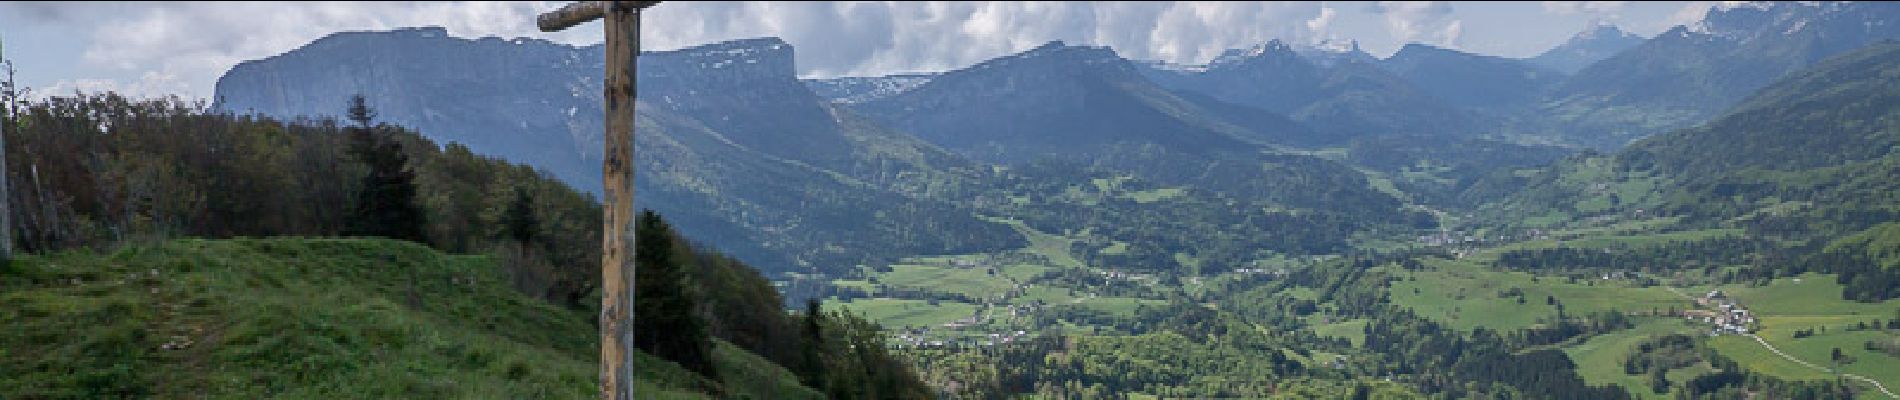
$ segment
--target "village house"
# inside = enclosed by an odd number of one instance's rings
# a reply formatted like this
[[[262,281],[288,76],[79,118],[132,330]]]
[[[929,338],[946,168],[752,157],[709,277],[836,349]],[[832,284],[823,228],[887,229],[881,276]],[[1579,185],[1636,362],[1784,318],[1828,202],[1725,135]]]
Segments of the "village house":
[[[1735,300],[1726,296],[1720,290],[1712,290],[1703,296],[1695,299],[1697,304],[1711,310],[1692,310],[1683,312],[1686,319],[1696,320],[1713,325],[1708,335],[1714,336],[1724,334],[1747,334],[1752,333],[1756,320],[1755,316]]]

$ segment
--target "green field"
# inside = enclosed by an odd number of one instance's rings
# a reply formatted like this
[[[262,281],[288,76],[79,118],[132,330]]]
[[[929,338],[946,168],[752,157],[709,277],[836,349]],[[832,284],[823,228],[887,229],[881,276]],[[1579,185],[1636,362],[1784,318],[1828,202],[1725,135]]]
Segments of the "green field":
[[[1058,267],[1071,268],[1085,268],[1084,264],[1078,260],[1069,252],[1074,240],[1066,237],[1041,232],[1029,227],[1021,221],[1009,218],[980,217],[987,221],[1009,225],[1023,235],[1031,243],[1025,250],[1031,253],[1045,256]]]
[[[1900,359],[1883,353],[1866,350],[1863,345],[1866,341],[1895,334],[1877,331],[1848,331],[1848,327],[1856,323],[1900,317],[1900,299],[1878,303],[1862,303],[1841,299],[1842,288],[1831,275],[1805,274],[1798,277],[1777,279],[1764,286],[1753,287],[1741,284],[1725,285],[1717,287],[1760,316],[1761,328],[1756,334],[1788,355],[1816,365],[1828,367],[1834,347],[1855,361],[1841,366],[1841,372],[1861,375],[1881,382],[1891,389],[1900,386]],[[1770,352],[1750,338],[1725,336],[1716,342],[1716,347],[1748,368],[1789,379],[1826,379],[1830,376],[1825,372],[1788,361]],[[1815,336],[1799,339],[1793,338],[1795,330],[1815,330]],[[1709,288],[1697,288],[1698,294]]]
[[[1144,204],[1171,199],[1183,195],[1185,191],[1181,188],[1159,188],[1150,190],[1128,192],[1123,194],[1122,197]]]
[[[1749,370],[1775,376],[1783,379],[1798,380],[1809,380],[1832,379],[1826,372],[1789,361],[1771,352],[1752,339],[1744,336],[1725,335],[1709,339],[1709,345],[1725,356],[1730,358]]]
[[[1766,286],[1753,287],[1743,284],[1735,284],[1713,287],[1736,299],[1755,312],[1764,315],[1854,315],[1871,317],[1892,318],[1900,311],[1900,300],[1892,300],[1881,303],[1861,303],[1842,299],[1842,286],[1835,281],[1835,276],[1830,274],[1805,274],[1797,277],[1776,279]],[[1711,287],[1699,287],[1696,294],[1705,292]]]
[[[960,267],[929,265],[893,265],[891,272],[880,274],[878,278],[880,284],[895,288],[904,288],[928,291],[964,294],[974,299],[989,299],[1004,294],[1013,286],[1010,280],[993,269],[986,267]]]
[[[1576,363],[1579,374],[1591,385],[1617,384],[1640,398],[1670,398],[1665,395],[1658,395],[1649,390],[1646,376],[1624,374],[1623,363],[1635,349],[1638,343],[1646,339],[1673,333],[1696,334],[1703,330],[1679,318],[1638,318],[1634,328],[1591,337],[1583,342],[1564,347],[1563,351]]]
[[[1068,304],[1075,299],[1076,295],[1087,296],[1070,288],[1041,285],[1033,285],[1026,290],[1022,296],[1012,299],[1012,304],[1025,304],[1038,300],[1051,305]]]
[[[831,284],[835,286],[859,289],[872,294],[876,293],[877,285],[865,280],[849,280],[839,279],[831,281]]]
[[[24,256],[0,267],[0,326],[0,394],[20,398],[591,398],[597,397],[598,333],[588,313],[561,308],[515,292],[490,257],[446,255],[413,243],[384,239],[282,239],[180,240],[148,245],[131,245],[106,255],[83,251]],[[726,393],[757,398],[819,398],[823,396],[800,387],[789,371],[730,345],[718,342],[713,363],[728,381],[711,382],[670,362],[635,353],[636,392],[640,398],[708,399],[702,388],[723,386]]]
[[[847,302],[827,302],[863,315],[867,318],[887,328],[928,327],[935,327],[971,316],[980,307],[972,304],[949,301],[941,301],[936,305],[930,305],[926,300],[875,298],[877,299],[857,299]]]
[[[1070,301],[1074,306],[1089,308],[1124,316],[1134,316],[1138,307],[1145,305],[1154,307],[1165,306],[1168,302],[1161,300],[1155,300],[1124,297],[1091,297],[1084,296]]]
[[[1392,284],[1391,295],[1393,303],[1408,306],[1421,315],[1460,329],[1483,327],[1495,329],[1514,329],[1532,326],[1541,318],[1555,318],[1556,308],[1545,303],[1552,297],[1563,304],[1567,313],[1578,314],[1614,310],[1644,313],[1652,309],[1689,308],[1691,303],[1661,287],[1637,288],[1621,281],[1597,281],[1581,280],[1573,284],[1561,278],[1539,277],[1523,272],[1499,271],[1468,262],[1433,258],[1424,260],[1429,269],[1418,271],[1399,271],[1400,280]],[[1519,304],[1516,297],[1499,297],[1501,293],[1514,288],[1523,291],[1525,303]]]
[[[1010,264],[1002,267],[1002,274],[1010,279],[1020,282],[1028,281],[1052,269],[1047,266],[1039,264]]]
[[[1363,345],[1365,340],[1365,328],[1369,320],[1365,319],[1352,319],[1354,320],[1341,321],[1328,324],[1314,326],[1313,329],[1318,336],[1343,338],[1347,339],[1355,346]]]

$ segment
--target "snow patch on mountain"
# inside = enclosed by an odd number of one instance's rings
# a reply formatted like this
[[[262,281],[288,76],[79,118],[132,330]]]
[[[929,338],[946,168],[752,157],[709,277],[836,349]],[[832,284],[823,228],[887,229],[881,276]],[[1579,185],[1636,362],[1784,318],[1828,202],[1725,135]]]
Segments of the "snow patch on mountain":
[[[875,77],[846,77],[823,79],[807,79],[801,81],[816,94],[831,101],[846,104],[857,104],[884,98],[910,91],[934,79],[939,74],[929,73],[927,74],[904,74]]]

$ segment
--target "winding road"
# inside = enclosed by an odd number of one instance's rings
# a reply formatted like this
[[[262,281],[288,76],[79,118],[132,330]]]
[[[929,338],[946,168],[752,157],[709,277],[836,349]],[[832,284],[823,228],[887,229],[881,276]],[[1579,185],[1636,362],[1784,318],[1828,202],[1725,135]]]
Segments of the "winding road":
[[[1758,336],[1753,334],[1747,334],[1747,336],[1753,339],[1772,352],[1792,362],[1812,368],[1824,371],[1830,371],[1828,368],[1822,367],[1796,358],[1784,353]],[[1875,380],[1856,374],[1840,374],[1840,376],[1866,382],[1872,385],[1890,398],[1900,399],[1899,396],[1885,388],[1883,384]]]
[[[1799,359],[1787,354],[1770,344],[1762,338],[1752,333],[1746,335],[1754,340],[1770,351],[1779,356],[1792,362],[1808,367],[1824,371],[1832,372],[1827,368],[1816,365]],[[1840,374],[1840,376],[1869,383],[1877,389],[1891,398],[1900,399],[1900,395],[1897,395],[1885,387],[1881,382],[1856,374]],[[1666,286],[1662,286],[1667,290],[1685,298],[1693,299],[1693,297],[1683,293],[1672,287]]]

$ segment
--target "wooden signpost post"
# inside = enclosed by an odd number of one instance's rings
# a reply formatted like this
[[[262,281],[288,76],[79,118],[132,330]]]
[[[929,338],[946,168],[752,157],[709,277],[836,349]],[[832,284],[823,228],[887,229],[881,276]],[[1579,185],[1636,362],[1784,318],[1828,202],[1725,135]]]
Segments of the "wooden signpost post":
[[[605,18],[606,67],[604,84],[605,132],[603,226],[601,336],[601,398],[616,400],[633,398],[632,381],[634,271],[633,145],[636,60],[638,54],[639,16],[642,9],[656,5],[659,1],[586,1],[573,3],[538,17],[537,26],[544,32],[560,31],[589,21]]]
[[[0,263],[10,262],[12,255],[12,234],[10,194],[10,183],[8,179],[5,149],[5,137],[12,134],[15,124],[10,120],[0,117]],[[4,87],[0,87],[5,92],[0,94],[0,111],[13,119],[18,119],[16,99],[19,95],[13,81],[15,71],[12,63],[4,58],[4,45],[0,43],[0,69],[0,73],[4,73]]]

